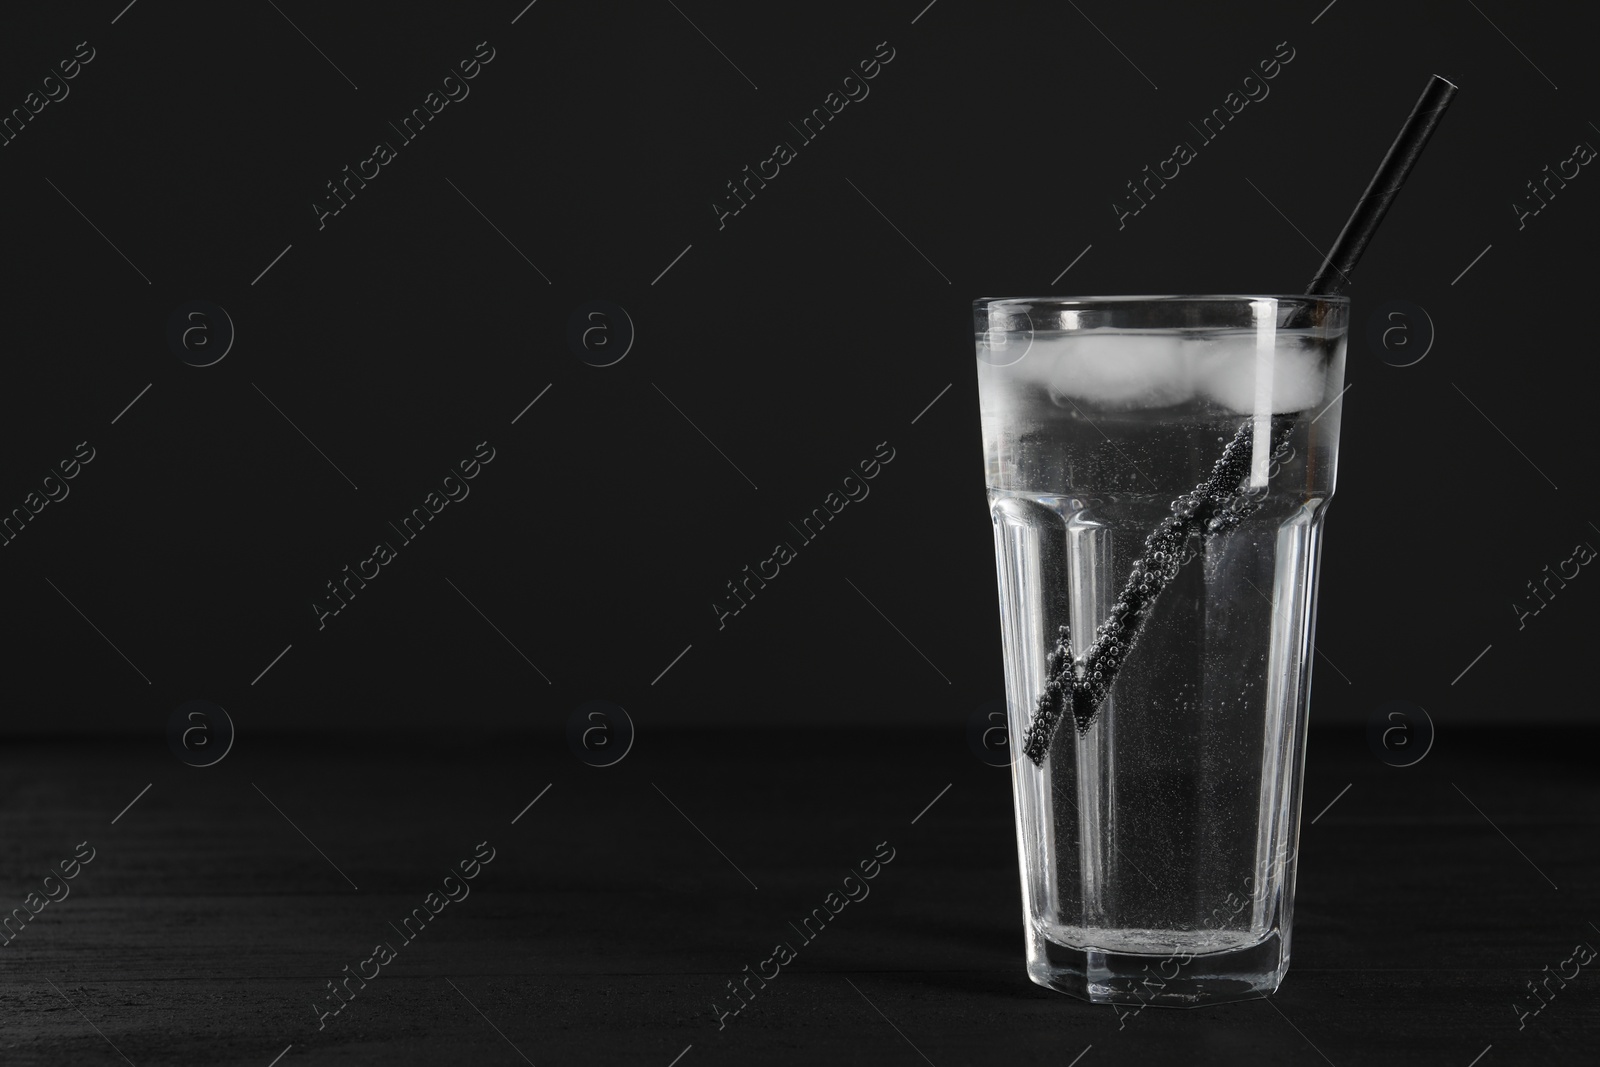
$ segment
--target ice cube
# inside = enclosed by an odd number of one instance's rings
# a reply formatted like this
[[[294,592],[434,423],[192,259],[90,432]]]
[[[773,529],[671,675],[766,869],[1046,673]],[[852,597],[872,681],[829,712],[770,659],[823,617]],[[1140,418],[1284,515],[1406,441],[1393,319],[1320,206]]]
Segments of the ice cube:
[[[1053,401],[1065,407],[1068,401],[1082,401],[1101,409],[1124,409],[1167,406],[1184,402],[1194,395],[1192,361],[1188,343],[1176,335],[1088,332],[1051,339],[1036,337],[1028,359],[1039,357],[1039,365],[1049,367],[1047,384]]]
[[[1256,338],[1249,334],[1208,339],[1198,344],[1194,372],[1199,392],[1215,403],[1237,413],[1246,414],[1256,412]],[[1272,365],[1270,414],[1299,412],[1312,407],[1322,399],[1326,388],[1326,365],[1324,353],[1314,348],[1299,345],[1296,339],[1279,336]]]

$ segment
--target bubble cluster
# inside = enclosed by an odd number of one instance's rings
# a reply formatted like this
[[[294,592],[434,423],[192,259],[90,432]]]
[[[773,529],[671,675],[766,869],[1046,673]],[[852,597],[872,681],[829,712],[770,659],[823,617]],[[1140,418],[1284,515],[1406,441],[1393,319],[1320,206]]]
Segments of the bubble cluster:
[[[1172,515],[1162,520],[1145,539],[1142,554],[1132,563],[1126,585],[1095,632],[1086,654],[1074,656],[1069,626],[1059,626],[1056,645],[1046,659],[1046,681],[1024,737],[1023,751],[1037,765],[1041,765],[1062,715],[1069,711],[1080,735],[1087,732],[1112,685],[1117,672],[1131,650],[1157,596],[1172,581],[1185,561],[1183,547],[1194,529],[1209,537],[1228,533],[1261,506],[1258,501],[1247,498],[1241,487],[1251,469],[1254,423],[1243,423],[1199,487],[1171,502]],[[1286,453],[1293,426],[1291,418],[1273,418],[1274,459]]]

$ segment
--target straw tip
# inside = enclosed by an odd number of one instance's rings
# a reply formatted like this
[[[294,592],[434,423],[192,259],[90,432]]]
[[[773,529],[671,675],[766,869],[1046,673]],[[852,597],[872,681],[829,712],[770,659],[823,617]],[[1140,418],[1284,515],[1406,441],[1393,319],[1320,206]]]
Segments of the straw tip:
[[[1459,88],[1459,86],[1445,77],[1436,73],[1431,76],[1434,81],[1442,82],[1450,88],[1450,89],[1455,90]]]

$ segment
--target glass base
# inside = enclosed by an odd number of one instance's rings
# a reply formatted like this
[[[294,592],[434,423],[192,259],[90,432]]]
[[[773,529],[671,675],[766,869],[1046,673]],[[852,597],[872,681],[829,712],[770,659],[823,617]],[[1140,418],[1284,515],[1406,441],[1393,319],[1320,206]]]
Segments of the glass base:
[[[1158,954],[1117,952],[1094,948],[1075,948],[1059,944],[1037,932],[1030,938],[1027,973],[1036,984],[1094,1003],[1162,1007],[1190,1007],[1267,997],[1277,990],[1290,963],[1285,940],[1275,931],[1257,944],[1218,952]]]

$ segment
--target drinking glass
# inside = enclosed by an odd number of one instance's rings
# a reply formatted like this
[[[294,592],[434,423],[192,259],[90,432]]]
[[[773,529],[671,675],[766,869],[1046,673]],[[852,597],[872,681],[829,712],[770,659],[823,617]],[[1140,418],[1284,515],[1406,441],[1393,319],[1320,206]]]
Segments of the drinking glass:
[[[1277,989],[1288,967],[1321,534],[1335,479],[1349,302],[1344,297],[1213,295],[986,299],[975,302],[975,336],[988,495],[994,530],[1028,972],[1035,983],[1097,1002],[1185,1006],[1268,995]]]

